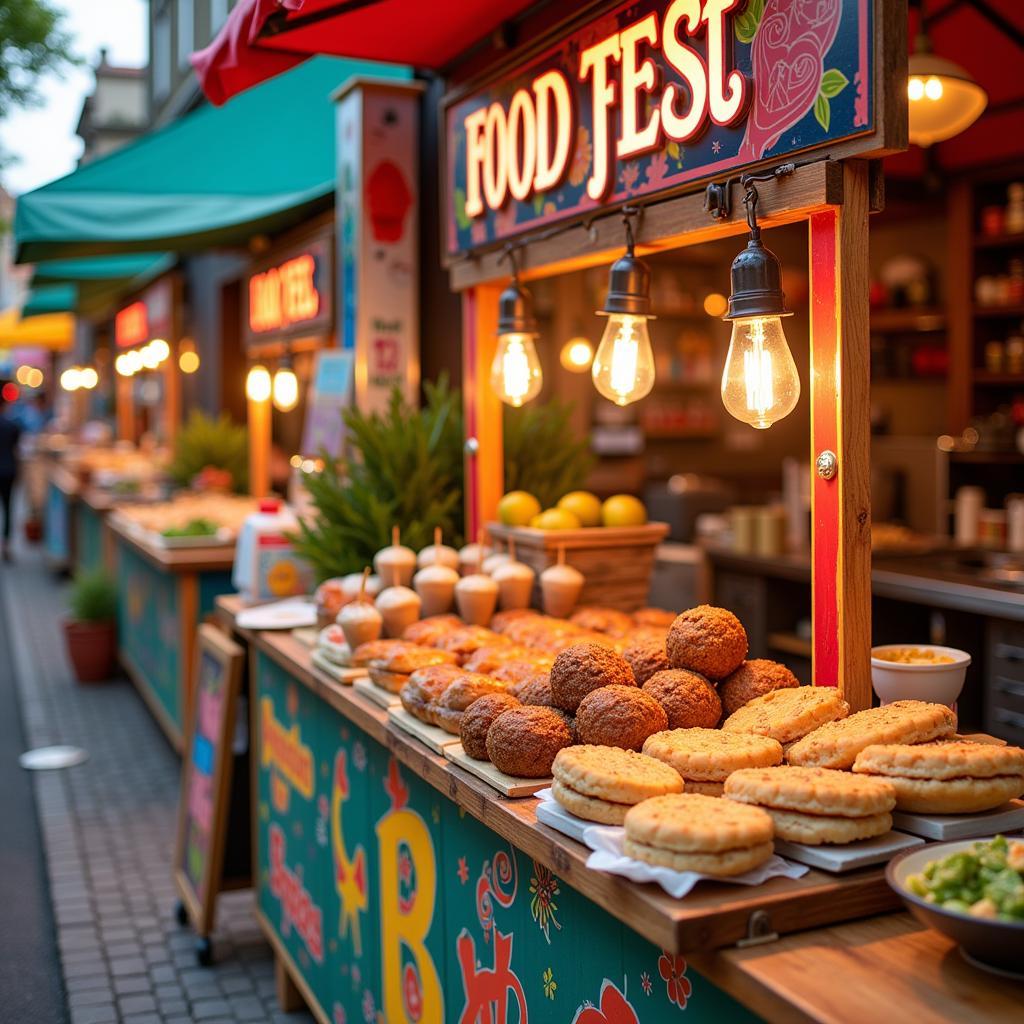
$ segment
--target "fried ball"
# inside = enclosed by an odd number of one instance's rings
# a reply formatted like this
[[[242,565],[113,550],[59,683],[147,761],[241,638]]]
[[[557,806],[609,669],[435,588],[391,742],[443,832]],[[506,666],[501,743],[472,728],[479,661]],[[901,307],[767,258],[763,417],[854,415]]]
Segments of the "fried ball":
[[[553,706],[552,692],[548,676],[544,674],[539,674],[514,687],[513,692],[522,704],[533,706]]]
[[[714,728],[718,723],[722,713],[722,705],[717,692],[705,677],[687,670],[667,670],[656,673],[643,684],[642,691],[656,700],[667,712],[669,729],[692,728]]]
[[[623,651],[623,656],[631,668],[637,685],[642,686],[655,674],[670,668],[665,649],[664,637],[660,639],[643,639],[635,640]]]
[[[551,669],[550,680],[554,706],[574,714],[584,697],[593,690],[610,685],[636,686],[636,682],[630,665],[621,655],[595,643],[587,642],[570,646],[558,654]]]
[[[566,724],[569,729],[572,744],[577,744],[581,742],[578,733],[575,716],[571,715],[566,712],[556,708],[551,708]]]
[[[670,628],[666,643],[666,650],[671,667],[695,671],[711,679],[722,679],[739,667],[746,655],[748,648],[747,635],[738,618],[728,610],[702,604],[680,614]]]
[[[486,746],[486,739],[489,728],[495,719],[504,712],[520,705],[519,701],[509,693],[491,693],[480,697],[471,704],[462,715],[460,722],[460,736],[463,748],[468,755],[474,759],[486,761],[488,757]]]
[[[579,706],[576,717],[577,732],[582,743],[611,746],[640,750],[647,737],[668,729],[668,717],[664,708],[651,696],[633,686],[609,685],[593,691],[584,697]]]
[[[767,659],[744,660],[738,668],[719,684],[719,693],[726,718],[742,706],[754,699],[774,690],[800,686],[799,681],[787,666]]]
[[[501,771],[509,775],[526,778],[549,778],[554,759],[559,750],[571,744],[570,730],[561,716],[551,708],[522,706],[505,711],[494,720],[487,733],[486,749],[491,762]]]

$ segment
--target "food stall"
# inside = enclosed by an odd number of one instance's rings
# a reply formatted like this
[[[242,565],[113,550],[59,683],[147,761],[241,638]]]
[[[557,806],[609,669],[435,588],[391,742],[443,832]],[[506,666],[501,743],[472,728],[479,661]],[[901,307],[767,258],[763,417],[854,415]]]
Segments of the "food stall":
[[[490,624],[494,631],[452,657],[445,633],[470,641],[460,623],[417,623],[418,654],[394,648],[363,663],[339,613],[347,654],[318,657],[344,645],[326,630],[315,653],[298,634],[244,629],[240,600],[220,598],[220,621],[249,645],[254,873],[258,918],[277,956],[279,997],[285,1010],[305,1002],[318,1020],[559,1019],[577,1022],[663,1020],[683,1010],[700,1018],[842,1021],[899,1008],[912,1019],[1009,1019],[1020,1010],[1015,983],[960,961],[951,940],[902,914],[882,858],[852,864],[848,841],[804,870],[741,886],[720,879],[682,894],[637,864],[692,865],[667,833],[690,826],[673,818],[636,839],[626,811],[625,840],[652,848],[623,868],[604,829],[568,832],[539,786],[569,785],[549,757],[537,778],[503,768],[545,740],[528,727],[491,740],[507,715],[559,732],[557,709],[575,716],[571,727],[610,764],[627,761],[632,741],[587,739],[584,704],[605,686],[620,664],[608,650],[661,620],[660,655],[675,669],[731,680],[747,650],[746,634],[726,609],[694,609],[668,624],[646,609],[588,608],[571,620],[472,617],[470,601],[457,603],[463,620]],[[750,232],[746,251],[733,267],[733,318],[778,320],[785,314],[778,271],[759,244],[760,227],[806,222],[810,265],[812,529],[812,656],[815,687],[789,686],[801,701],[844,708],[831,723],[871,707],[867,223],[883,194],[869,159],[906,146],[906,8],[855,1],[819,5],[811,16],[798,4],[759,5],[671,3],[550,5],[522,14],[517,30],[480,44],[452,68],[442,165],[443,256],[463,303],[467,538],[490,524],[502,493],[502,400],[531,398],[533,333],[526,289],[531,281],[583,266],[614,264],[605,309],[613,337],[626,319],[640,329],[652,313],[644,254]],[[511,642],[547,667],[549,697],[498,713],[486,731],[487,762],[465,755],[470,736],[458,726],[462,749],[415,721],[410,667],[459,664],[488,697],[484,652]],[[727,410],[762,428],[785,381],[759,349],[746,363],[746,392],[725,396]],[[567,702],[555,690],[572,684],[555,637],[585,639],[602,681],[580,701]],[[323,19],[299,10],[279,19],[268,47],[330,37]],[[574,801],[591,823],[639,780],[625,768],[613,795],[588,793],[582,768]],[[626,400],[643,388],[628,352],[612,357],[607,389]],[[864,816],[849,788],[868,776],[843,775],[831,812],[841,831]],[[918,741],[951,737],[957,723],[949,707],[928,702]],[[734,795],[718,775],[694,771],[680,797]],[[822,753],[813,728],[778,740]],[[698,661],[743,634],[727,664]],[[443,696],[428,699],[421,682],[422,704],[470,715]],[[721,758],[731,731],[708,728],[709,742]],[[919,832],[897,840],[920,857]],[[733,821],[725,800],[708,817]],[[607,781],[611,767],[589,764],[589,772]],[[794,70],[782,85],[772,70]]]

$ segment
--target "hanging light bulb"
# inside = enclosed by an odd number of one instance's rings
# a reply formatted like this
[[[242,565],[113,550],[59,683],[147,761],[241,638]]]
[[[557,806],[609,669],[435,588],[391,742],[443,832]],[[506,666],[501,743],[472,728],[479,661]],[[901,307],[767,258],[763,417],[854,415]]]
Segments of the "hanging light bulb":
[[[276,371],[273,377],[272,392],[274,406],[281,412],[288,412],[295,408],[299,399],[299,394],[297,377],[291,367],[290,361],[286,359]]]
[[[271,377],[266,367],[261,364],[256,364],[248,372],[246,383],[246,394],[249,400],[262,403],[271,399],[272,389]]]
[[[78,367],[73,366],[64,370],[60,377],[60,385],[63,390],[70,392],[78,391],[81,387],[81,372]]]
[[[514,250],[508,250],[513,266],[512,281],[499,297],[498,342],[492,363],[490,377],[491,385],[503,402],[518,407],[535,398],[541,389],[543,381],[542,371],[534,340],[538,335],[531,295],[520,284],[514,258]]]
[[[627,238],[627,252],[611,266],[608,291],[604,309],[597,314],[608,316],[608,321],[592,363],[592,379],[599,394],[621,406],[640,400],[652,390],[655,378],[654,358],[647,324],[653,317],[650,313],[650,272],[646,262],[634,256],[634,239],[630,219],[637,211],[624,207],[623,214]]]
[[[721,384],[721,394],[726,410],[737,419],[760,429],[765,429],[794,410],[800,395],[799,376],[785,337],[780,318],[792,315],[785,307],[780,260],[762,245],[756,218],[757,191],[749,178],[745,178],[746,192],[744,199],[750,231],[747,247],[735,258],[731,270],[731,291],[725,320],[733,322],[732,333]]]
[[[156,361],[158,365],[167,359],[170,353],[170,347],[164,339],[160,338],[156,338],[151,341],[148,346],[151,352],[152,356]]]
[[[987,93],[964,68],[952,61],[932,53],[930,41],[923,31],[916,37],[915,50],[908,60],[909,140],[913,143],[926,147],[959,134],[972,125],[983,114],[988,102]]]
[[[158,368],[160,364],[159,348],[155,347],[153,342],[144,345],[140,351],[140,355],[142,366],[146,369],[152,370]]]

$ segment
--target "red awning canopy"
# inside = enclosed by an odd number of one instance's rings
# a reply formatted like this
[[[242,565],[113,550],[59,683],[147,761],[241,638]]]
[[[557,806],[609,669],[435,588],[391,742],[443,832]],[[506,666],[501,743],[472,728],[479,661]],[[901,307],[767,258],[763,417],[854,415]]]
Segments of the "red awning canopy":
[[[233,95],[285,70],[315,54],[328,54],[435,69],[443,68],[474,44],[530,6],[536,0],[430,0],[239,0],[219,34],[208,47],[192,56],[192,62],[206,96],[215,104],[223,104]]]

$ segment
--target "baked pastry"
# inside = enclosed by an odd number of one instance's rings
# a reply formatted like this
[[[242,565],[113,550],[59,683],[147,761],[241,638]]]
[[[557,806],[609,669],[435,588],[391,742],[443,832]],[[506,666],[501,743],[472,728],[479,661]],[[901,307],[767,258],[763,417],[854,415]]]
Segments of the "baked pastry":
[[[502,636],[483,626],[468,626],[464,625],[441,636],[435,642],[435,646],[441,649],[455,654],[460,664],[464,663],[476,650],[486,646],[492,646],[506,641]]]
[[[424,618],[411,624],[403,632],[402,639],[425,646],[435,646],[439,638],[458,629],[463,628],[464,624],[457,616],[450,614],[442,614]]]
[[[680,614],[670,628],[666,642],[666,652],[672,668],[693,670],[711,679],[722,679],[737,669],[746,656],[748,647],[747,635],[738,618],[728,610],[707,605],[701,605]]]
[[[405,641],[394,639],[379,639],[358,645],[351,653],[349,664],[354,667],[364,667],[369,665],[371,661],[388,657],[392,651],[410,645]]]
[[[635,611],[632,616],[635,624],[642,627],[655,627],[665,630],[670,628],[676,617],[676,613],[663,609],[651,607],[647,607]]]
[[[489,673],[495,678],[513,684],[529,681],[539,675],[547,677],[554,659],[548,659],[542,656],[531,655],[527,657],[517,658],[501,664]]]
[[[787,762],[796,765],[847,769],[852,767],[858,754],[867,747],[877,744],[917,744],[953,735],[956,730],[956,715],[943,705],[913,700],[894,701],[883,707],[871,708],[823,725],[789,747],[786,754]]]
[[[455,656],[449,652],[405,643],[402,647],[393,649],[383,657],[375,658],[369,662],[368,670],[371,681],[390,692],[398,693],[407,681],[411,673],[419,669],[439,665],[455,665]]]
[[[489,627],[496,632],[503,633],[512,622],[527,617],[539,617],[539,613],[529,608],[517,608],[515,609],[508,609],[497,612],[492,618],[490,622]]]
[[[552,769],[553,778],[552,794],[556,801],[578,817],[606,824],[621,824],[629,808],[642,800],[662,794],[683,792],[683,781],[669,765],[630,750],[603,746],[579,745],[565,748],[556,756]]]
[[[521,645],[503,641],[502,643],[478,648],[465,660],[465,666],[467,670],[490,674],[507,661],[527,659],[531,657],[531,653],[529,649]],[[548,665],[554,660],[548,658]]]
[[[410,675],[399,691],[399,697],[404,708],[416,717],[425,722],[432,722],[430,707],[444,691],[451,682],[460,675],[462,670],[452,664],[441,664],[418,669]]]
[[[482,695],[465,709],[460,720],[459,733],[464,751],[472,758],[485,761],[489,760],[486,747],[486,737],[492,722],[502,713],[514,707],[520,706],[519,700],[507,692],[495,692]]]
[[[585,696],[592,691],[604,686],[613,685],[636,686],[632,670],[622,656],[602,646],[592,643],[581,643],[569,647],[559,653],[551,669],[550,680],[554,705],[574,714]]]
[[[624,817],[624,852],[635,859],[681,871],[696,871],[721,877],[728,877],[744,873],[764,863],[772,856],[774,828],[771,817],[761,809],[697,794],[684,793],[652,797],[630,809]]]
[[[564,721],[570,732],[571,743],[574,745],[581,743],[576,722],[576,717],[558,708],[551,708]],[[542,705],[533,705],[536,706],[544,706]]]
[[[550,708],[526,706],[507,710],[494,720],[487,733],[486,748],[491,762],[501,771],[511,776],[527,778],[544,778],[550,776],[552,763],[559,750],[571,744],[571,737],[569,729],[562,717]]]
[[[428,712],[433,723],[453,735],[459,735],[462,716],[465,710],[475,701],[486,694],[495,693],[508,693],[505,685],[487,676],[464,671],[447,685],[442,693],[429,707]]]
[[[352,652],[345,638],[344,632],[339,625],[333,623],[320,630],[317,641],[317,650],[329,661],[336,665],[347,666],[351,664]]]
[[[632,639],[623,652],[623,656],[631,668],[637,685],[642,686],[655,674],[670,668],[665,648],[665,640],[663,635],[660,639],[646,638]]]
[[[630,615],[612,608],[596,606],[583,606],[574,611],[568,620],[588,631],[603,633],[615,636],[620,636],[628,632],[634,625],[634,620]]]
[[[780,663],[765,659],[744,660],[737,669],[720,682],[718,690],[726,716],[732,715],[742,706],[750,701],[771,691],[786,688],[795,688],[800,685],[799,681],[789,668]]]
[[[511,686],[511,690],[522,704],[534,706],[553,706],[553,698],[549,678],[546,674],[538,674],[525,681]]]
[[[715,728],[721,716],[721,703],[715,688],[702,676],[689,670],[670,670],[657,672],[642,685],[642,691],[655,699],[667,711],[667,729],[694,728]]]
[[[959,740],[915,744],[884,744],[868,746],[857,755],[852,771],[866,778],[871,777],[885,781],[895,788],[897,809],[910,813],[961,814],[988,811],[1024,794],[1024,749]]]
[[[317,588],[314,595],[314,600],[317,612],[318,622],[324,625],[334,622],[343,605],[350,600],[344,590],[342,577],[337,577],[323,581]]]
[[[803,686],[770,691],[742,706],[726,719],[722,726],[725,731],[753,733],[773,737],[784,745],[792,743],[825,724],[848,717],[849,705],[840,696],[836,688]]]
[[[782,747],[775,739],[750,734],[728,733],[715,729],[691,728],[670,730],[652,735],[643,745],[643,752],[669,764],[677,770],[684,780],[711,781],[723,782],[732,772],[742,768],[780,765],[782,758]]]
[[[639,750],[648,737],[667,728],[668,720],[664,708],[652,697],[634,686],[610,685],[593,690],[583,698],[576,713],[577,730],[583,743]]]

